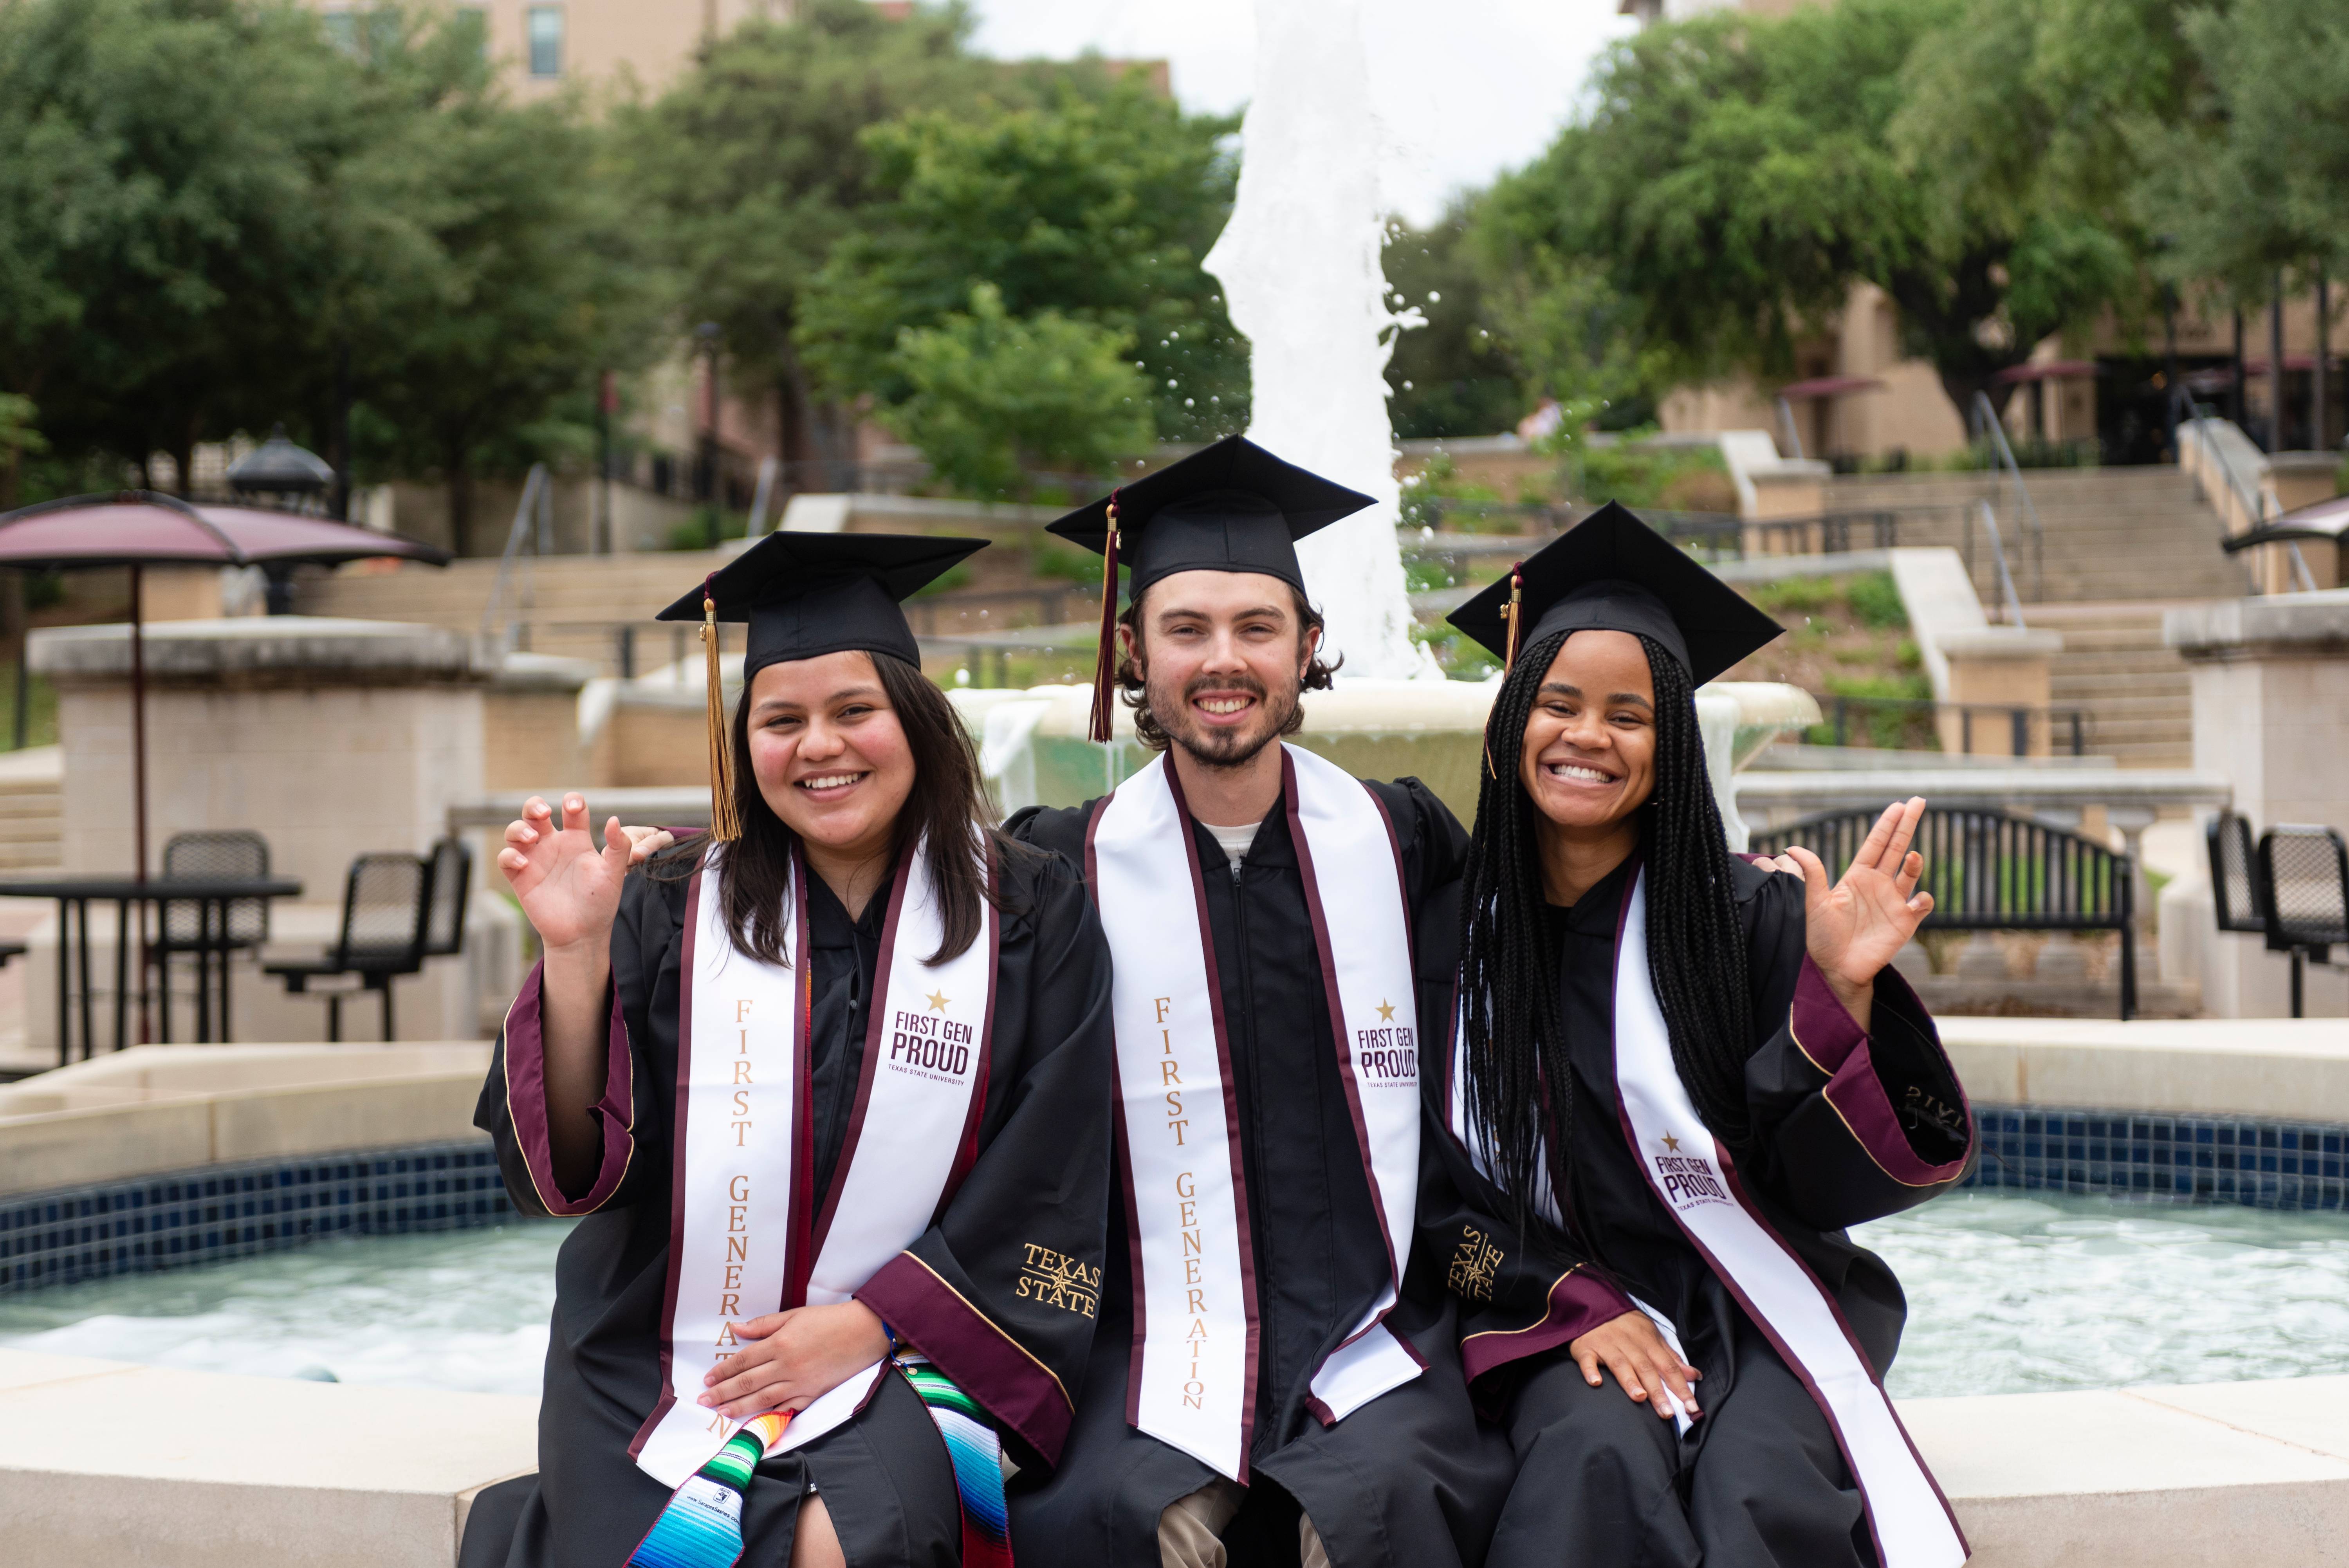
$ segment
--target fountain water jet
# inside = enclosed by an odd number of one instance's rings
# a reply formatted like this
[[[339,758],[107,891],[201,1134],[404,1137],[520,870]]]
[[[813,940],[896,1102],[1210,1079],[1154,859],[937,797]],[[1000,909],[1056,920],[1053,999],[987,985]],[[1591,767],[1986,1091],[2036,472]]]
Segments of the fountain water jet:
[[[1381,142],[1361,31],[1360,0],[1258,0],[1255,91],[1243,127],[1245,153],[1232,219],[1203,265],[1222,282],[1231,318],[1251,342],[1252,439],[1286,458],[1374,497],[1377,504],[1299,543],[1299,553],[1309,587],[1327,618],[1326,646],[1344,655],[1348,677],[1441,677],[1430,655],[1410,639],[1413,618],[1394,531],[1400,506],[1384,373],[1393,331],[1417,324],[1417,312],[1391,310],[1380,257],[1384,237],[1376,165]]]

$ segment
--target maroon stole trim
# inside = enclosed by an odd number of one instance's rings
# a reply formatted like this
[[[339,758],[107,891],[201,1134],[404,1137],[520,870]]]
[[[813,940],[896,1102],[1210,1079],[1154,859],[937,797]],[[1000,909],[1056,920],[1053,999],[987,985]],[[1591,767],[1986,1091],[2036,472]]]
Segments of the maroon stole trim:
[[[1185,835],[1184,844],[1201,935],[1208,1001],[1217,1052],[1231,1168],[1244,1310],[1247,1323],[1246,1373],[1237,1484],[1247,1485],[1260,1355],[1260,1330],[1247,1188],[1239,1141],[1241,1123],[1214,938],[1205,905],[1204,877],[1187,805],[1171,762],[1163,771]],[[1122,1108],[1115,1147],[1126,1209],[1132,1285],[1143,1278],[1130,1150],[1124,1137]],[[1134,1321],[1127,1385],[1126,1417],[1129,1427],[1139,1426],[1139,1399],[1147,1324],[1143,1293],[1130,1285]],[[1096,805],[1086,829],[1086,875],[1089,891],[1098,885],[1094,836],[1110,797],[1104,796]],[[1112,1063],[1114,1106],[1123,1108],[1123,1089]]]
[[[1294,763],[1287,745],[1281,746],[1283,810],[1302,875],[1300,878],[1320,969],[1332,1044],[1367,1186],[1399,1298],[1404,1260],[1398,1259],[1385,1222],[1385,1209],[1374,1163],[1337,980],[1333,946],[1304,826]],[[1377,793],[1362,786],[1385,830],[1400,888],[1409,888],[1393,825]],[[1331,1355],[1377,1328],[1392,1311],[1392,1307],[1331,1348]],[[1415,1345],[1400,1334],[1394,1339],[1423,1371],[1426,1363]],[[1308,1402],[1325,1427],[1337,1419],[1317,1397]],[[1416,971],[1406,1004],[1417,1023]],[[1408,898],[1404,900],[1404,922],[1407,940],[1412,929]],[[1213,980],[1212,945],[1209,941],[1210,972]],[[1239,1126],[1235,1113],[1230,1126]]]
[[[1619,1124],[1652,1199],[1670,1217],[1714,1276],[1733,1294],[1748,1321],[1764,1334],[1782,1362],[1797,1377],[1827,1424],[1857,1487],[1859,1470],[1840,1422],[1805,1364],[1793,1355],[1767,1317],[1756,1309],[1733,1274],[1654,1194],[1652,1185],[1646,1182],[1642,1154],[1623,1107],[1620,1085],[1615,1079],[1616,1055],[1611,1048],[1608,1055],[1609,1081]],[[1716,1138],[1716,1158],[1735,1199],[1758,1227],[1811,1281],[1859,1362],[1881,1389],[1882,1374],[1859,1343],[1835,1293],[1827,1289],[1801,1253],[1787,1244],[1746,1188],[1727,1147]],[[1894,1423],[1950,1518],[1962,1545],[1965,1538],[1947,1499],[1888,1397],[1885,1403]],[[1619,973],[1623,934],[1639,871],[1624,886],[1617,923],[1614,973]],[[1885,1557],[1883,1546],[1863,1489],[1861,1493],[1873,1546],[1879,1563]]]

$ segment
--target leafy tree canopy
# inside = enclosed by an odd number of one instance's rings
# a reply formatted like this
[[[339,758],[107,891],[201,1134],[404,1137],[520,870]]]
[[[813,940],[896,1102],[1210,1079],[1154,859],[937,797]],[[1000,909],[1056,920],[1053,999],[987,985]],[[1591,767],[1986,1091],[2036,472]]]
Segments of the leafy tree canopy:
[[[1383,268],[1397,307],[1419,310],[1426,325],[1400,334],[1387,369],[1392,423],[1399,439],[1489,434],[1511,430],[1530,406],[1516,362],[1488,324],[1487,287],[1467,242],[1473,207],[1463,201],[1426,230],[1396,224],[1382,254]]]
[[[1768,21],[1725,14],[1648,29],[1615,47],[1596,73],[1593,110],[1528,169],[1500,182],[1487,209],[1486,249],[1556,259],[1560,284],[1585,296],[1584,317],[1619,302],[1654,375],[1685,380],[1744,368],[1770,377],[1791,373],[1795,339],[1829,321],[1857,282],[1875,282],[1899,305],[1907,349],[1933,362],[1953,402],[1966,404],[2050,332],[2085,324],[2131,286],[2134,254],[2096,174],[2114,133],[2066,95],[2126,42],[2091,43],[2116,8],[2089,0],[1850,0]],[[2016,29],[2006,14],[2071,18],[2080,26]],[[2153,0],[2128,0],[2124,11],[2158,10]]]
[[[630,198],[651,218],[652,245],[676,278],[677,327],[718,326],[734,379],[777,389],[785,454],[801,462],[844,451],[848,420],[842,410],[820,406],[793,339],[811,278],[882,192],[862,132],[913,110],[968,113],[986,101],[1030,101],[1039,90],[1031,74],[978,58],[968,50],[969,17],[960,7],[922,8],[894,21],[864,0],[812,0],[789,25],[753,20],[707,47],[694,69],[652,104],[624,107],[615,120]]]
[[[1245,425],[1246,350],[1200,261],[1228,217],[1237,171],[1223,144],[1236,125],[1227,118],[1188,115],[1131,81],[1092,95],[1062,88],[1044,109],[999,109],[970,119],[927,112],[872,128],[862,139],[887,202],[835,248],[808,296],[798,337],[820,380],[841,398],[870,393],[887,410],[914,391],[899,350],[901,329],[937,325],[964,307],[976,284],[992,284],[1012,317],[1050,310],[1130,337],[1136,367],[1151,382],[1154,427],[1161,439],[1205,439]]]
[[[1144,447],[1152,438],[1148,384],[1131,360],[1130,334],[1047,310],[1023,319],[1007,315],[999,289],[984,282],[972,287],[968,314],[948,315],[939,326],[901,332],[895,359],[911,389],[892,415],[902,432],[924,452],[936,475],[965,495],[1031,499],[1037,473],[1105,476],[1117,460]]]
[[[2165,232],[2156,265],[2173,281],[2213,280],[2238,303],[2269,300],[2278,274],[2297,282],[2320,268],[2337,272],[2349,241],[2349,12],[2324,0],[2236,0],[2226,8],[2199,7],[2183,13],[2178,32],[2194,73],[2183,113],[2134,127],[2142,171],[2134,195],[2140,220]]]
[[[335,408],[347,393],[359,401],[353,426],[379,435],[353,456],[359,471],[443,473],[462,530],[469,474],[546,455],[564,404],[585,398],[598,369],[638,363],[648,350],[643,268],[633,264],[623,213],[595,175],[599,137],[570,99],[515,109],[502,99],[472,26],[379,13],[357,52],[335,47],[316,13],[292,5],[219,0],[24,0],[0,6],[0,389],[38,401],[44,432],[63,461],[143,465],[150,452],[172,453],[184,488],[192,446],[286,421],[331,453]],[[0,473],[0,500],[15,483],[14,459]]]

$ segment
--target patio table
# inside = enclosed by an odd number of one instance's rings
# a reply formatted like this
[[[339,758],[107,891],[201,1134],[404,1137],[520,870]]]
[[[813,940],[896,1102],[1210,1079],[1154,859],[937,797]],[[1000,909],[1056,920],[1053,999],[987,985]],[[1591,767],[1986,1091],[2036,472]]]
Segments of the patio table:
[[[129,949],[135,940],[143,947],[149,909],[169,904],[198,904],[204,931],[226,930],[229,904],[241,899],[297,898],[303,890],[301,882],[283,877],[140,879],[126,876],[0,878],[0,897],[53,898],[58,905],[57,977],[57,1034],[60,1065],[75,1060],[73,1023],[78,1010],[80,1026],[80,1059],[89,1059],[96,1047],[95,1009],[88,917],[91,903],[114,903],[117,913],[114,964],[113,1049],[121,1050],[129,1043]],[[229,950],[198,953],[198,1042],[210,1043],[216,999],[220,1041],[229,1039],[228,991]],[[142,967],[136,995],[143,1011],[150,996],[150,978]],[[213,987],[211,965],[216,956],[221,968]]]

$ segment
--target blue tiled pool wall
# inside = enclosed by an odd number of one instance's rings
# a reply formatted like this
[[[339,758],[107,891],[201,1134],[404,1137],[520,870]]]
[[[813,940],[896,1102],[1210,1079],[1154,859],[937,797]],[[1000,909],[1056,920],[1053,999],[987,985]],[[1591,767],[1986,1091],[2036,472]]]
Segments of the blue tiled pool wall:
[[[119,1274],[186,1267],[292,1247],[326,1236],[449,1230],[500,1223],[514,1217],[488,1138],[482,1137],[277,1159],[239,1162],[74,1188],[0,1197],[0,1294]]]
[[[2234,1203],[2261,1208],[2338,1210],[2349,1206],[2349,1168],[2344,1167],[2349,1125],[2251,1118],[2027,1106],[1975,1106],[1982,1134],[1982,1158],[1963,1185]]]
[[[515,1217],[486,1137],[233,1164],[0,1199],[0,1294],[57,1283],[206,1263],[295,1246],[324,1236],[450,1230],[501,1223]],[[2226,1116],[2169,1116],[2112,1110],[1977,1106],[1983,1154],[1964,1186],[2237,1203],[2265,1208],[2338,1210],[2349,1207],[2349,1126]]]

